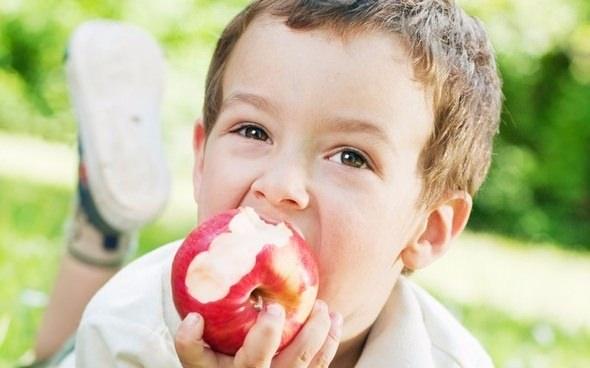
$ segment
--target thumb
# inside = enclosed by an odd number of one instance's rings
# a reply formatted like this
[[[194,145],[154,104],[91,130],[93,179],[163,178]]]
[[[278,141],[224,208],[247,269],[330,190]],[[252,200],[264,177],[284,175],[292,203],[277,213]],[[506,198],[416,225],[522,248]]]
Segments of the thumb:
[[[183,368],[217,367],[217,363],[213,352],[206,348],[205,343],[202,339],[204,324],[203,318],[198,313],[190,313],[180,324],[175,337],[175,348]]]

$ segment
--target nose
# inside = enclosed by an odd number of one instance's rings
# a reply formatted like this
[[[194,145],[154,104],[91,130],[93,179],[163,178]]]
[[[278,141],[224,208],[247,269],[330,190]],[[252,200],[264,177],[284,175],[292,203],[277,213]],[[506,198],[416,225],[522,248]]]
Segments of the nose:
[[[293,160],[286,159],[278,161],[265,168],[252,184],[251,189],[256,199],[262,199],[267,201],[276,207],[301,210],[307,208],[310,200],[310,196],[308,191],[305,170]]]

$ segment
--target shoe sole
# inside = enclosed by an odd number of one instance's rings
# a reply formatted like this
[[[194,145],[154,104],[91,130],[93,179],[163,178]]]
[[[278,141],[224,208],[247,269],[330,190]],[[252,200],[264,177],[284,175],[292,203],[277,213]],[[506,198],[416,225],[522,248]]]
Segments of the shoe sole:
[[[69,43],[66,65],[67,80],[79,128],[79,137],[90,191],[97,208],[104,220],[116,229],[123,231],[134,230],[155,218],[165,206],[170,190],[170,180],[163,150],[160,129],[160,107],[164,84],[165,64],[161,49],[148,33],[136,27],[108,21],[91,21],[83,24],[75,31]]]

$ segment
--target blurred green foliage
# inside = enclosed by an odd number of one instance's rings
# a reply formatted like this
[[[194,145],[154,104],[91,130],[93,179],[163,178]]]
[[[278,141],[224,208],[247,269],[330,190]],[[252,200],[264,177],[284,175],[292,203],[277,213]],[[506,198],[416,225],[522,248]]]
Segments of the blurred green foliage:
[[[4,178],[0,176],[0,193],[9,195],[0,195],[0,279],[2,283],[0,287],[0,367],[14,367],[19,358],[26,357],[33,345],[35,334],[40,323],[47,296],[45,293],[51,290],[64,244],[64,227],[68,227],[68,219],[71,213],[73,193],[71,189],[30,183],[19,179]],[[161,245],[182,237],[189,231],[192,225],[192,219],[179,218],[173,223],[166,223],[161,220],[144,228],[140,235],[138,256]]]
[[[501,232],[535,241],[553,241],[575,248],[590,249],[590,158],[590,4],[583,0],[462,0],[461,4],[485,23],[496,49],[504,83],[505,105],[501,133],[497,141],[495,158],[489,178],[478,197],[471,223],[472,228]],[[194,83],[202,82],[207,63],[201,57],[209,54],[222,27],[247,1],[243,0],[219,1],[208,0],[167,2],[161,1],[114,1],[4,0],[0,6],[0,129],[31,134],[53,140],[75,142],[75,133],[61,64],[68,37],[77,24],[88,19],[102,17],[128,21],[146,28],[162,43],[171,62],[196,66],[199,77]],[[191,93],[181,93],[175,109],[182,110],[184,115],[175,115],[167,130],[183,121],[190,121],[200,104]]]
[[[483,20],[491,34],[496,49],[504,83],[505,102],[500,135],[496,144],[496,151],[490,175],[477,199],[471,225],[475,228],[497,231],[539,242],[556,242],[578,249],[590,249],[590,159],[590,38],[590,4],[585,1],[567,0],[557,1],[506,1],[478,0],[465,2],[470,13],[476,14]]]

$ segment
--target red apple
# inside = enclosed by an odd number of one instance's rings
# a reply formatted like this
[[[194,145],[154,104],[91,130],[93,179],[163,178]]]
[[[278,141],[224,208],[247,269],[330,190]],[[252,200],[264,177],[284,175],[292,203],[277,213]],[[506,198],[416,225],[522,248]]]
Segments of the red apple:
[[[285,308],[286,320],[279,350],[289,344],[306,320],[311,311],[318,292],[318,270],[312,254],[302,235],[289,224],[261,218],[253,209],[246,207],[224,212],[211,218],[190,233],[178,250],[173,261],[171,278],[173,297],[176,308],[182,319],[190,312],[198,312],[205,320],[203,339],[215,351],[233,356],[242,345],[246,335],[255,322],[258,315],[268,303],[280,303]]]

